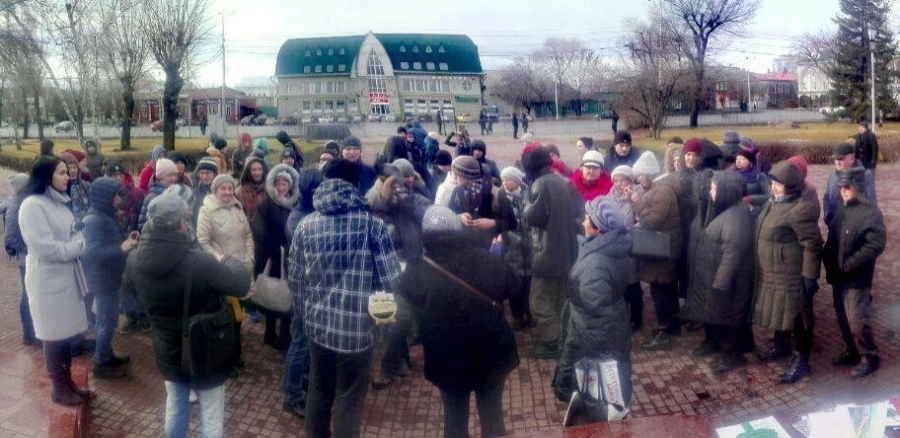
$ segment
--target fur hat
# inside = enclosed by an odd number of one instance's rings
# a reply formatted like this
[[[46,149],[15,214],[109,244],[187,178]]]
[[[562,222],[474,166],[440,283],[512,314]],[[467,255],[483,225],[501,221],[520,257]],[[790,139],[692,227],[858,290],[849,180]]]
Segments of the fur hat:
[[[627,229],[627,227],[624,214],[615,200],[605,196],[601,196],[594,199],[586,205],[586,213],[592,224],[604,234],[614,231]]]
[[[227,174],[223,174],[216,176],[211,185],[211,190],[213,194],[220,186],[224,184],[231,184],[235,188],[238,186],[236,182],[233,177]]]
[[[169,193],[164,193],[154,198],[149,204],[147,211],[148,221],[153,223],[153,225],[159,229],[176,229],[187,216],[188,206],[180,196]]]
[[[581,164],[584,166],[603,167],[605,162],[603,155],[599,151],[593,150],[589,150],[583,155]]]
[[[456,213],[446,207],[434,205],[428,208],[425,212],[422,221],[422,226],[423,232],[448,231],[463,231],[462,223]]]
[[[649,151],[644,151],[632,167],[633,173],[636,175],[654,176],[660,173],[660,168],[659,163],[655,155]]]
[[[627,131],[617,131],[614,136],[613,143],[614,146],[623,143],[628,144],[632,144],[632,138],[631,134]]]
[[[323,170],[324,177],[327,179],[341,179],[349,183],[354,186],[358,184],[360,169],[359,164],[340,158],[335,158],[326,164]]]
[[[458,156],[453,160],[451,165],[454,173],[463,178],[473,180],[481,178],[481,167],[477,160],[471,156]]]
[[[177,173],[177,167],[174,162],[166,158],[162,158],[156,162],[155,171],[155,175],[157,179],[161,179],[170,174]]]
[[[615,178],[617,176],[626,176],[629,180],[634,181],[634,173],[630,167],[626,165],[618,165],[611,173],[611,178]]]
[[[217,163],[209,157],[203,157],[198,163],[195,170],[195,173],[199,173],[199,171],[204,170],[208,170],[212,172],[216,175],[218,175],[219,171]]]
[[[501,172],[501,179],[510,179],[517,183],[521,187],[525,186],[524,178],[525,180],[525,174],[519,169],[515,167],[510,166],[505,168]]]
[[[698,138],[691,138],[684,144],[683,149],[684,154],[690,153],[694,153],[700,156],[702,151],[703,145],[703,141]]]

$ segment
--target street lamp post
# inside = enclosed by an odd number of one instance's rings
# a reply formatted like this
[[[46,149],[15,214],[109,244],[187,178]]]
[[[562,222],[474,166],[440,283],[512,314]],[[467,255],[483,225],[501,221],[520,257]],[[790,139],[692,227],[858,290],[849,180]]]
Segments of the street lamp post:
[[[876,127],[876,108],[875,85],[875,67],[874,46],[876,33],[876,30],[870,27],[868,30],[870,57],[871,85],[871,112],[870,129],[874,134]]]

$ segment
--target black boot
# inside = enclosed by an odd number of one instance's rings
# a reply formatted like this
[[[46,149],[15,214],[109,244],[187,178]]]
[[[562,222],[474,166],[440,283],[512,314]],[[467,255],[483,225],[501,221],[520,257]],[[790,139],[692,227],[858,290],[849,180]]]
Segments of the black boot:
[[[81,404],[85,401],[84,397],[74,391],[69,383],[70,379],[63,371],[50,374],[51,388],[51,395],[53,402],[63,405],[73,406]]]
[[[120,366],[114,366],[109,362],[101,364],[94,362],[92,369],[93,376],[100,379],[115,379],[127,377],[127,373],[124,367]]]
[[[846,366],[853,366],[859,363],[861,359],[861,357],[857,351],[853,350],[848,350],[833,359],[832,364],[835,366],[843,367]]]
[[[862,378],[870,375],[880,368],[880,357],[875,354],[865,354],[862,358],[857,367],[853,370],[852,377],[855,378]]]
[[[64,369],[64,375],[67,381],[69,388],[75,393],[80,396],[86,401],[91,399],[94,395],[86,388],[79,388],[75,383],[72,378],[71,368],[72,366],[72,357],[70,353],[67,358],[63,361]]]
[[[714,344],[708,340],[704,340],[697,349],[692,350],[692,356],[697,357],[707,357],[717,353],[722,349],[719,346]]]
[[[791,354],[791,349],[787,343],[776,339],[773,343],[771,347],[767,350],[758,354],[759,361],[767,362],[790,356]]]
[[[745,365],[747,361],[741,354],[723,354],[721,357],[713,361],[710,366],[711,370],[716,374],[724,374],[734,370]]]
[[[791,384],[796,383],[805,378],[811,375],[811,368],[809,364],[809,358],[801,355],[799,353],[795,353],[790,366],[779,378],[779,383],[784,384]]]

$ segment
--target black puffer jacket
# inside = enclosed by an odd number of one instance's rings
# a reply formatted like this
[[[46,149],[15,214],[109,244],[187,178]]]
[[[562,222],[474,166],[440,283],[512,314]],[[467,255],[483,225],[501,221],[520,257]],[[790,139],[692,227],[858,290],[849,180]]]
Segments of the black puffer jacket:
[[[629,280],[629,271],[622,268],[622,261],[629,257],[632,243],[631,234],[626,229],[588,239],[582,244],[578,258],[569,275],[569,305],[568,336],[574,336],[579,340],[585,351],[589,351],[592,357],[609,354],[620,360],[629,360],[631,345],[631,327],[624,297],[624,292]]]
[[[503,314],[484,300],[467,291],[420,259],[414,259],[401,277],[397,292],[409,301],[418,320],[425,358],[425,377],[443,391],[459,395],[468,395],[471,391],[503,380],[519,363],[514,335]],[[518,286],[516,277],[510,268],[498,258],[471,242],[465,233],[445,232],[429,232],[424,237],[425,253],[437,263],[496,301],[502,301],[516,293]]]
[[[250,276],[238,260],[228,257],[219,262],[210,254],[192,246],[192,238],[189,234],[166,230],[155,230],[151,220],[144,228],[139,245],[128,257],[123,278],[123,291],[136,294],[144,306],[151,323],[154,357],[165,380],[189,385],[194,389],[207,389],[222,385],[231,369],[229,365],[203,376],[192,378],[181,370],[181,342],[184,292],[189,268],[194,270],[188,316],[217,311],[223,303],[223,296],[245,296],[250,287]]]
[[[716,172],[713,178],[717,193],[715,202],[710,202],[707,211],[697,216],[692,225],[688,254],[688,264],[690,283],[687,303],[684,310],[685,319],[709,324],[736,326],[747,321],[753,295],[754,284],[753,219],[747,205],[742,202],[743,182],[738,175],[730,172]]]
[[[886,231],[883,216],[880,210],[865,198],[858,198],[837,209],[833,224],[829,229],[828,238],[824,248],[823,260],[826,271],[826,280],[831,284],[840,284],[852,288],[864,288],[871,287],[875,268],[875,262],[878,256],[884,252],[886,243]]]

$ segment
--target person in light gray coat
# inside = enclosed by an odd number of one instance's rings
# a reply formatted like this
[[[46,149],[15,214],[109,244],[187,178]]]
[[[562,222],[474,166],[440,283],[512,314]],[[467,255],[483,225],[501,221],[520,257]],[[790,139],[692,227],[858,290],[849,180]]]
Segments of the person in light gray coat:
[[[75,217],[67,206],[69,199],[65,193],[69,182],[66,165],[56,157],[40,157],[34,164],[27,186],[23,191],[18,221],[27,249],[25,281],[36,337],[44,343],[45,361],[52,385],[51,395],[54,402],[66,405],[76,405],[84,402],[88,392],[78,389],[71,378],[72,344],[88,327],[83,296],[87,293],[84,273],[79,259],[85,251],[85,245],[82,237],[74,232]]]

